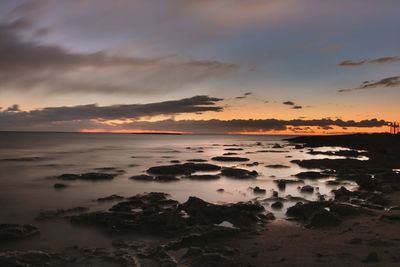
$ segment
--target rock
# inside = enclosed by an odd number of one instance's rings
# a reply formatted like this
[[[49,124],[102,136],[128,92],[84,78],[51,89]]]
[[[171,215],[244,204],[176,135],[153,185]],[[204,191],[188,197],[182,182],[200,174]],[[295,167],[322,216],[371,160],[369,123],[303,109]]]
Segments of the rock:
[[[190,162],[207,162],[207,160],[203,159],[190,159],[186,161]]]
[[[338,203],[333,203],[330,207],[330,211],[331,211],[341,216],[352,216],[361,214],[363,211],[363,209],[357,206],[351,205],[352,204]]]
[[[195,197],[190,197],[187,201],[180,206],[190,217],[190,219],[194,219],[199,223],[214,224],[218,224],[224,221],[227,221],[238,227],[246,227],[253,224],[257,223],[259,220],[257,214],[264,211],[264,207],[261,205],[253,203],[239,203],[223,205],[218,205],[209,203]]]
[[[383,196],[383,194],[375,194],[375,193],[370,196],[366,197],[366,199],[367,201],[372,203],[375,204],[382,206],[388,205],[390,203],[389,199]]]
[[[220,176],[218,175],[188,175],[190,176],[185,176],[184,178],[192,180],[201,180],[205,181],[210,180],[215,180],[220,178]]]
[[[69,186],[66,184],[60,183],[56,183],[52,186],[56,189],[63,189]]]
[[[280,190],[284,190],[286,187],[286,181],[282,179],[278,180],[273,181],[276,182],[278,187]]]
[[[340,224],[341,223],[341,219],[336,214],[331,212],[324,209],[323,209],[316,212],[311,215],[310,220],[308,226],[315,227],[323,227],[336,226]]]
[[[115,179],[113,178],[119,174],[111,173],[84,173],[82,174],[63,174],[57,177],[57,179],[66,180],[80,180],[95,181],[110,180]]]
[[[51,266],[50,263],[51,256],[47,253],[41,251],[31,250],[26,251],[10,251],[0,252],[0,266],[9,267],[32,267]]]
[[[253,193],[256,194],[264,194],[266,193],[266,189],[263,189],[257,186],[254,188],[253,189]]]
[[[242,148],[227,148],[223,150],[230,151],[241,151],[244,149]]]
[[[275,220],[276,219],[273,213],[271,212],[267,212],[269,213],[265,214],[265,219],[268,220]]]
[[[0,224],[0,242],[13,241],[20,240],[34,236],[40,234],[39,229],[34,226],[27,224],[22,225],[16,224]]]
[[[170,163],[176,164],[180,163],[180,160],[171,160]]]
[[[244,169],[236,168],[225,168],[221,170],[221,175],[226,176],[231,178],[242,179],[252,179],[257,177],[258,175],[259,174],[255,171],[249,171]]]
[[[294,176],[301,179],[318,179],[325,178],[329,177],[329,175],[323,174],[320,172],[310,171],[306,171],[308,172],[301,172],[295,175]]]
[[[324,205],[320,202],[312,202],[304,203],[301,202],[297,203],[293,206],[288,208],[286,214],[291,217],[293,217],[304,220],[308,220],[313,214],[319,211],[324,210]]]
[[[221,189],[216,189],[218,190],[216,191],[221,193],[225,191],[223,188],[219,188]]]
[[[53,219],[68,215],[76,213],[80,213],[85,212],[89,210],[89,208],[85,207],[76,207],[72,208],[66,209],[61,209],[46,211],[40,211],[36,219],[39,220],[46,220]]]
[[[136,176],[132,176],[129,178],[133,180],[144,181],[152,181],[154,180],[154,176],[146,175],[134,175]]]
[[[333,190],[332,191],[335,196],[335,199],[347,199],[355,194],[344,187],[342,185],[339,189]]]
[[[300,191],[306,193],[313,193],[314,191],[314,187],[313,187],[310,185],[306,185],[302,187],[301,187]]]
[[[277,201],[271,204],[271,208],[278,210],[283,208],[283,203],[281,201]]]
[[[281,179],[277,180],[274,180],[274,181],[277,185],[280,190],[284,190],[285,189],[287,184],[293,184],[300,183],[304,183],[304,181],[300,180]]]
[[[327,185],[334,186],[342,184],[342,182],[337,180],[330,180],[326,181],[326,183]]]
[[[329,151],[321,151],[309,150],[311,151],[307,152],[308,154],[315,155],[321,155],[334,156],[351,157],[356,158],[361,155],[360,154],[357,150],[347,150]]]
[[[377,189],[378,183],[376,179],[371,177],[371,175],[359,175],[354,178],[354,179],[361,189],[369,190],[372,191]]]
[[[223,156],[229,156],[238,155],[238,153],[232,152],[226,152],[228,153],[223,153]]]
[[[238,267],[239,265],[240,264],[235,263],[232,259],[217,253],[205,253],[200,256],[193,259],[190,266],[193,267]]]
[[[271,147],[275,149],[283,148],[281,145],[276,143],[277,144],[275,144]]]
[[[290,168],[290,166],[279,164],[272,164],[270,165],[264,166],[268,168],[279,169],[286,168]]]
[[[211,159],[215,161],[226,162],[243,162],[248,161],[251,159],[240,157],[234,157],[220,156],[216,156],[218,157],[214,157]]]
[[[378,254],[376,252],[372,252],[370,253],[363,259],[362,260],[363,263],[372,263],[379,262]]]
[[[114,194],[106,197],[98,198],[97,201],[100,202],[105,202],[114,201],[123,200],[124,198],[125,197],[118,195]]]
[[[185,163],[183,164],[179,164],[162,166],[158,166],[152,167],[147,170],[148,173],[158,175],[189,175],[197,171],[217,171],[221,169],[222,168],[216,165],[204,163]]]
[[[108,211],[93,212],[76,215],[72,215],[70,219],[72,223],[93,225],[102,228],[107,231],[115,233],[132,233],[134,232],[161,235],[173,236],[202,231],[208,232],[227,227],[217,226],[224,221],[229,222],[235,226],[233,230],[238,231],[237,226],[241,229],[256,229],[264,220],[262,214],[264,207],[256,203],[246,202],[241,202],[233,204],[219,205],[209,203],[195,197],[191,197],[184,203],[180,205],[177,201],[167,198],[167,195],[162,193],[147,193],[149,194],[136,195],[116,204]]]

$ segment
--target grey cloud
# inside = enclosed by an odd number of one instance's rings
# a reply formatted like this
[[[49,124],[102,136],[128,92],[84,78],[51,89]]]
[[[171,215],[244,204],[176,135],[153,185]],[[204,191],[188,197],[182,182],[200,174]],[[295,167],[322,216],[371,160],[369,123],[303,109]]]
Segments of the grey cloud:
[[[82,129],[127,130],[143,130],[176,131],[200,133],[215,133],[238,132],[252,131],[253,132],[262,131],[294,129],[300,130],[306,127],[329,127],[333,126],[344,127],[382,127],[387,125],[387,121],[374,119],[358,121],[335,119],[323,119],[307,120],[303,119],[285,120],[274,119],[244,120],[173,120],[173,119],[158,121],[129,120],[143,117],[161,115],[172,115],[184,113],[194,113],[210,111],[221,111],[223,108],[217,105],[222,99],[205,96],[195,96],[195,97],[172,101],[167,101],[158,103],[129,105],[118,105],[102,107],[95,105],[89,105],[70,107],[59,107],[47,108],[29,111],[10,112],[8,111],[0,111],[0,129],[7,130],[70,131],[78,131]],[[104,120],[117,119],[121,121],[117,124],[110,124]]]
[[[66,123],[70,125],[77,121],[79,125],[85,125],[85,121],[97,120],[100,121],[116,119],[122,120],[131,119],[139,119],[145,117],[150,117],[160,115],[173,115],[187,113],[195,113],[211,111],[218,112],[224,109],[216,104],[223,99],[204,96],[196,96],[179,100],[161,102],[145,104],[118,105],[106,106],[99,106],[94,104],[66,107],[50,107],[28,111],[20,111],[18,105],[14,105],[6,110],[0,112],[0,128],[4,130],[23,129],[28,130],[37,126],[50,128],[55,125]]]
[[[298,105],[292,101],[285,101],[281,103],[288,106],[291,106],[291,109],[301,109],[304,107],[300,105]]]
[[[294,102],[290,101],[286,101],[281,104],[293,106],[296,104]]]
[[[373,59],[366,59],[357,61],[349,60],[345,60],[340,63],[339,62],[339,66],[344,66],[351,67],[360,66],[368,64],[387,64],[391,63],[400,62],[400,57],[394,56],[387,56],[389,57],[384,57]]]
[[[245,93],[241,96],[238,96],[234,98],[236,99],[244,99],[251,95],[253,95],[253,93],[251,92],[247,92]]]
[[[339,92],[349,92],[353,91],[364,90],[373,88],[384,87],[388,88],[399,87],[400,85],[400,76],[395,76],[386,78],[376,81],[367,81],[363,82],[363,84],[358,87],[350,89],[343,89],[337,91]]]
[[[122,57],[110,55],[104,52],[90,53],[75,53],[54,45],[47,45],[23,39],[19,33],[22,29],[31,28],[29,21],[21,19],[10,23],[0,23],[0,91],[22,91],[35,90],[56,93],[119,93],[154,94],[182,89],[192,84],[200,83],[212,78],[217,78],[237,70],[238,66],[234,64],[228,64],[215,60],[199,60],[174,56],[153,58]]]

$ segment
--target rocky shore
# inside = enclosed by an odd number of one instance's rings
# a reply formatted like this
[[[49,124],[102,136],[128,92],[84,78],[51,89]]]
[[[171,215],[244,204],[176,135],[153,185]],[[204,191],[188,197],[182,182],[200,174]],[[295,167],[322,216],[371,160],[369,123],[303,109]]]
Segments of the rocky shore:
[[[41,211],[36,220],[66,220],[72,225],[96,228],[113,237],[112,248],[104,248],[73,246],[59,251],[17,250],[0,249],[0,266],[219,266],[400,266],[400,136],[384,134],[359,134],[338,136],[309,136],[290,139],[285,145],[278,144],[248,153],[272,153],[292,150],[320,156],[316,158],[290,159],[290,163],[302,167],[303,171],[284,179],[271,177],[275,188],[269,189],[258,186],[249,188],[255,197],[250,201],[234,203],[210,203],[192,195],[183,203],[162,192],[149,192],[126,197],[114,194],[92,200],[98,204],[110,203],[110,209],[93,211],[86,207]],[[146,183],[180,182],[186,179],[207,182],[224,178],[249,182],[259,178],[260,173],[247,167],[259,166],[260,162],[246,163],[249,159],[229,155],[187,161],[188,163],[171,162],[171,164],[150,167],[142,174],[131,176],[130,180]],[[2,223],[0,227],[0,241],[3,248],[9,243],[37,237],[41,232],[35,225]],[[125,172],[118,169],[105,168],[92,172],[77,174],[61,174],[53,178],[57,181],[72,183],[78,181],[111,181]],[[319,181],[336,187],[328,195],[320,193],[318,187],[311,185],[308,181]],[[284,193],[288,186],[297,186],[298,192],[318,196],[313,200]],[[209,159],[214,162],[235,162],[239,165],[229,167],[206,163]],[[291,166],[280,164],[266,164],[265,169],[287,169]],[[136,234],[152,237],[152,241],[129,238]],[[245,149],[235,145],[223,150],[239,152]],[[53,187],[63,188],[68,186],[58,182]],[[285,217],[276,219],[276,212],[284,213]],[[223,188],[214,189],[224,194]],[[355,184],[351,189],[348,184]]]

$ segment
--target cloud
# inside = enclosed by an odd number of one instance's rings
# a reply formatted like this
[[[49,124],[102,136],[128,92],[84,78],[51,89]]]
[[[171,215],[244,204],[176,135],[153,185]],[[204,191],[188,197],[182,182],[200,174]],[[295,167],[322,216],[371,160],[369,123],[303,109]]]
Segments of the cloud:
[[[147,58],[114,56],[104,52],[88,53],[76,53],[55,45],[48,45],[23,39],[20,33],[26,29],[32,29],[29,21],[22,19],[8,23],[0,22],[0,91],[29,91],[34,90],[53,93],[99,93],[146,94],[158,94],[183,89],[190,85],[200,83],[213,78],[221,77],[238,69],[238,65],[225,63],[215,60],[200,60],[175,56]]]
[[[304,108],[300,105],[295,104],[293,101],[285,101],[281,103],[288,106],[291,106],[291,109],[300,109]]]
[[[304,107],[297,105],[295,105],[291,108],[294,109],[301,109]]]
[[[339,92],[349,92],[353,91],[364,90],[374,88],[382,87],[391,88],[396,87],[400,87],[400,76],[395,76],[386,78],[376,81],[367,81],[363,82],[363,84],[358,87],[350,89],[343,89],[337,91]]]
[[[37,109],[29,111],[21,111],[16,104],[0,112],[0,128],[4,130],[21,129],[29,130],[31,128],[52,128],[52,126],[63,124],[70,125],[75,122],[79,125],[91,124],[90,120],[95,120],[101,122],[108,120],[125,120],[130,122],[141,118],[163,115],[174,115],[186,113],[198,113],[211,111],[216,112],[221,112],[224,108],[216,104],[224,99],[203,95],[177,100],[160,102],[145,104],[117,105],[107,106],[99,106],[95,104],[84,105],[64,107],[48,107],[41,109]]]
[[[286,101],[281,104],[292,106],[296,105],[295,104],[295,103],[291,101]]]
[[[247,92],[245,93],[241,96],[238,96],[234,98],[236,99],[244,99],[251,95],[253,95],[253,93],[251,92]]]
[[[206,96],[194,96],[194,97],[171,101],[143,104],[100,106],[94,104],[66,107],[50,107],[28,111],[21,111],[17,105],[0,111],[0,129],[5,130],[36,131],[78,131],[84,129],[127,130],[141,130],[174,131],[202,133],[251,132],[295,129],[299,130],[308,127],[328,127],[332,126],[345,127],[359,127],[363,128],[387,126],[387,121],[374,119],[358,121],[325,118],[312,120],[300,119],[288,120],[270,119],[246,120],[242,119],[234,120],[176,120],[172,119],[157,121],[142,120],[146,118],[162,115],[171,116],[184,113],[215,112],[223,111],[223,107],[217,104],[223,99]]]
[[[351,60],[345,60],[340,63],[339,62],[339,66],[352,67],[360,66],[368,64],[386,64],[400,62],[400,57],[394,56],[387,56],[389,57],[384,57],[373,59],[367,59],[355,61]]]

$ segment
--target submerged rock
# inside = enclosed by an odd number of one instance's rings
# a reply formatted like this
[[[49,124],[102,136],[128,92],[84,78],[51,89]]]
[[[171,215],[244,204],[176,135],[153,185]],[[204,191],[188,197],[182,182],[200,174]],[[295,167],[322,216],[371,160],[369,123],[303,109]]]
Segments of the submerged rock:
[[[41,251],[33,250],[27,251],[10,251],[0,252],[0,266],[9,267],[32,267],[51,266],[50,263],[51,255],[47,253]]]
[[[354,193],[350,191],[346,188],[342,186],[338,189],[334,190],[332,190],[332,192],[335,196],[335,199],[345,199],[347,200],[350,196],[354,195]]]
[[[322,172],[308,171],[306,172],[301,172],[295,175],[294,176],[301,179],[318,179],[325,178],[329,177],[329,175],[321,173]]]
[[[313,193],[314,191],[314,187],[310,185],[306,185],[300,188],[301,193],[302,192],[309,193]]]
[[[291,167],[287,165],[277,164],[273,164],[269,165],[264,166],[268,168],[279,169],[285,168],[289,168]]]
[[[125,199],[123,198],[125,197],[118,195],[115,194],[105,197],[98,198],[96,201],[101,202],[116,201]]]
[[[280,190],[284,190],[285,189],[287,184],[293,184],[300,183],[304,183],[304,181],[300,180],[281,179],[277,180],[274,180],[274,181],[277,185]]]
[[[207,162],[207,160],[203,159],[190,159],[186,161],[190,162]]]
[[[64,209],[60,209],[47,211],[43,211],[39,212],[39,214],[36,219],[41,220],[46,220],[58,218],[68,215],[85,212],[89,210],[89,208],[85,207],[73,207],[75,208]]]
[[[162,166],[158,166],[152,167],[147,170],[148,173],[158,175],[166,175],[164,174],[173,175],[189,175],[197,171],[217,171],[221,169],[222,168],[216,165],[204,163],[185,163],[183,164],[168,165]]]
[[[336,226],[340,224],[341,220],[339,216],[332,212],[331,212],[324,209],[317,211],[311,215],[310,219],[308,226],[313,227],[321,227]]]
[[[237,168],[225,168],[221,171],[221,175],[226,176],[231,178],[242,179],[252,179],[257,177],[258,175],[259,174],[255,171],[251,171],[243,169]]]
[[[245,149],[242,148],[227,148],[223,150],[230,151],[241,151]]]
[[[226,152],[228,153],[223,153],[223,156],[229,156],[238,155],[238,153],[232,152]]]
[[[132,176],[129,178],[133,180],[144,181],[152,181],[154,180],[154,176],[147,175],[143,174],[144,175],[138,175]]]
[[[288,208],[286,214],[291,217],[293,217],[304,220],[308,220],[315,212],[319,211],[324,210],[324,206],[322,203],[318,202],[312,202],[304,203],[300,202],[298,203],[297,203],[293,206]]]
[[[277,201],[271,204],[271,208],[275,209],[279,209],[278,210],[283,208],[283,203],[281,201]]]
[[[216,156],[218,157],[214,157],[211,159],[215,161],[226,162],[243,162],[248,161],[251,159],[240,157],[234,157],[220,156]]]
[[[52,186],[56,189],[63,189],[69,186],[66,184],[60,183],[56,183]]]
[[[57,179],[66,180],[81,180],[94,181],[111,180],[119,174],[113,173],[84,173],[82,174],[63,174],[59,176],[57,176]]]
[[[266,193],[266,189],[261,188],[257,186],[253,188],[253,193],[256,194],[264,194]]]
[[[214,180],[218,179],[221,177],[218,175],[188,175],[190,176],[185,176],[184,178],[192,180],[203,180],[201,181]]]
[[[27,224],[22,225],[16,224],[0,224],[0,242],[13,241],[19,240],[27,238],[40,234],[39,229],[34,226]]]

